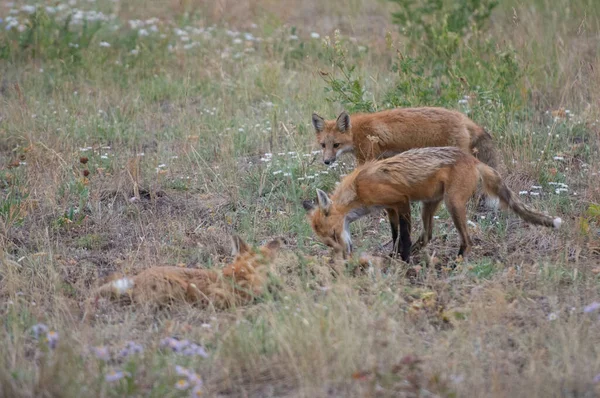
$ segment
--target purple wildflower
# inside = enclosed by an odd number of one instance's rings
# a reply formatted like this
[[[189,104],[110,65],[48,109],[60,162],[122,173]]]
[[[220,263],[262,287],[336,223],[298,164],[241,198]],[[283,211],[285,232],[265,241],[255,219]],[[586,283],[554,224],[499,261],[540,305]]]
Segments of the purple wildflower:
[[[209,356],[205,349],[201,346],[194,343],[192,343],[184,349],[183,348],[182,354],[188,356],[199,356],[203,358],[207,358]]]
[[[187,390],[190,386],[189,380],[181,379],[175,383],[175,388],[179,390]]]
[[[201,396],[202,394],[202,387],[201,385],[197,385],[192,389],[191,396],[191,397],[196,398]]]
[[[97,358],[106,362],[110,360],[110,353],[108,347],[104,346],[100,346],[96,347],[93,347],[92,350],[94,354]]]
[[[175,368],[176,373],[181,376],[189,377],[189,376],[191,373],[192,372],[188,369],[178,365]]]
[[[45,324],[40,323],[31,327],[31,331],[33,332],[35,340],[36,339],[38,339],[41,333],[47,333],[49,329],[48,328]]]
[[[191,372],[188,378],[189,382],[195,386],[200,387],[203,385],[202,379],[201,378],[197,373],[193,372]]]
[[[47,334],[46,338],[48,345],[49,348],[51,349],[55,349],[57,344],[58,344],[59,334],[55,331],[49,331]]]
[[[143,346],[132,341],[129,341],[124,348],[120,350],[119,355],[119,357],[124,358],[125,358],[131,355],[139,354],[143,353],[144,349]]]
[[[105,376],[105,380],[108,382],[114,382],[122,379],[126,377],[130,376],[130,373],[121,371],[118,371],[113,369],[108,372]]]
[[[590,313],[600,309],[600,302],[594,302],[584,307],[583,312],[586,313]]]
[[[191,343],[187,340],[179,340],[174,338],[168,337],[166,338],[161,340],[160,346],[163,347],[167,347],[171,349],[173,351],[178,353],[182,353],[190,344]]]

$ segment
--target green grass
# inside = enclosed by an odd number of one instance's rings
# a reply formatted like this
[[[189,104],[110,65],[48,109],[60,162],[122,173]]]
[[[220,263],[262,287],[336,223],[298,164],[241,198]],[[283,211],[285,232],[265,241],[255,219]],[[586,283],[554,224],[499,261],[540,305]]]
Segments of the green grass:
[[[600,9],[593,0],[540,0],[498,2],[439,2],[441,8],[402,8],[403,1],[277,2],[262,0],[246,5],[234,2],[116,2],[100,0],[47,10],[48,2],[29,15],[23,1],[3,8],[0,30],[0,353],[0,396],[129,396],[184,397],[192,391],[176,389],[178,364],[199,374],[205,396],[571,396],[595,396],[600,392],[594,378],[600,373],[597,312],[585,313],[584,306],[599,300],[600,231],[598,173],[600,138],[598,48]],[[503,179],[529,206],[564,218],[560,232],[527,225],[510,213],[479,212],[472,203],[468,211],[474,248],[466,263],[454,263],[459,237],[444,206],[438,210],[433,240],[410,265],[391,264],[383,270],[360,273],[355,258],[341,274],[332,273],[329,251],[312,235],[301,201],[315,198],[316,188],[332,191],[337,181],[354,168],[353,156],[345,155],[334,169],[323,166],[309,118],[313,110],[330,119],[342,110],[365,111],[421,105],[442,106],[463,111],[492,134],[501,154]],[[275,263],[270,290],[253,304],[221,312],[184,305],[161,310],[102,302],[96,318],[83,322],[84,302],[100,279],[115,271],[135,272],[158,264],[219,267],[231,260],[228,235],[235,232],[256,245],[280,235],[288,242]],[[356,249],[385,258],[391,237],[385,213],[352,224]],[[208,355],[182,355],[160,345],[164,337],[184,338],[203,347]],[[42,322],[60,336],[54,349],[30,328]],[[100,10],[105,17],[85,24],[67,16],[74,7],[94,18]],[[129,356],[118,355],[130,340],[143,345],[143,352]],[[413,206],[413,240],[421,231],[419,205]],[[92,347],[108,347],[110,360],[98,359]],[[121,380],[107,381],[111,370],[129,372]],[[405,13],[400,26],[393,23],[392,13]],[[5,29],[10,15],[19,20],[12,29]]]

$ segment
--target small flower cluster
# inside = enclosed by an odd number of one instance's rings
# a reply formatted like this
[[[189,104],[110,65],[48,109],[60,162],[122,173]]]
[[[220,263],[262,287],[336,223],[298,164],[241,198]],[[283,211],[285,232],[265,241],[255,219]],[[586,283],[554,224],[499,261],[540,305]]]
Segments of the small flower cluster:
[[[562,192],[568,192],[568,188],[569,188],[567,184],[556,182],[550,182],[547,184],[554,186],[556,186],[555,192],[556,194],[560,194]]]
[[[541,186],[533,185],[530,190],[523,190],[519,191],[519,195],[521,195],[540,196],[542,187]],[[558,182],[549,182],[548,184],[555,187],[554,191],[556,195],[562,192],[568,192],[570,187],[566,184]]]
[[[96,347],[92,347],[92,349],[91,350],[96,357],[97,358],[105,362],[109,361],[111,357],[108,347],[104,346],[98,346]]]
[[[19,32],[23,32],[26,28],[26,20],[31,15],[41,11],[54,16],[60,21],[64,21],[67,17],[71,17],[71,24],[76,25],[81,25],[85,22],[109,22],[115,20],[116,15],[107,15],[99,11],[93,10],[83,10],[73,7],[75,5],[74,1],[69,4],[59,4],[55,6],[47,6],[43,7],[35,5],[24,5],[19,8],[12,8],[8,11],[10,15],[5,18],[5,30],[9,30],[16,28]],[[21,15],[25,13],[25,17],[20,20],[14,15]],[[2,22],[0,18],[0,23]]]
[[[143,346],[132,341],[129,341],[119,352],[118,356],[121,358],[126,358],[133,355],[141,354],[145,351],[144,350]]]
[[[131,377],[131,374],[128,372],[114,369],[110,369],[105,375],[105,380],[108,382],[115,382],[127,377]]]
[[[539,196],[540,194],[540,190],[543,188],[540,186],[535,185],[531,186],[530,190],[527,190],[519,191],[519,195],[524,195]]]
[[[159,164],[155,169],[157,174],[163,174],[167,173],[167,169],[166,171],[167,165],[165,164]]]
[[[464,95],[463,98],[458,101],[458,104],[464,105],[468,105],[469,101],[472,98],[468,95]]]
[[[287,158],[293,158],[292,162],[301,158],[313,158],[321,153],[321,150],[316,150],[309,153],[298,153],[294,151],[282,152],[277,153],[277,159],[273,153],[265,153],[260,159],[261,162],[266,163],[268,168],[277,162],[280,167],[282,162],[286,162]],[[328,165],[328,170],[315,171],[314,174],[305,174],[300,177],[296,177],[297,181],[315,180],[323,175],[327,175],[330,174],[330,169],[334,171],[340,167],[345,168],[347,163],[341,162],[336,162],[329,166]],[[281,175],[284,177],[292,177],[293,173],[289,168],[289,162],[280,169],[272,171],[273,176]],[[344,174],[340,174],[340,178],[346,175]]]
[[[177,375],[185,377],[178,380],[175,384],[175,388],[179,390],[185,391],[192,388],[191,393],[191,397],[199,397],[202,393],[202,389],[203,383],[201,377],[196,373],[189,369],[180,366],[176,366],[175,369]]]
[[[134,355],[140,354],[144,352],[143,346],[133,341],[128,341],[124,347],[120,349],[117,355],[118,359],[124,359]],[[110,349],[106,346],[96,346],[91,348],[91,352],[99,359],[105,362],[110,361],[111,357]]]
[[[55,349],[58,343],[59,338],[59,334],[55,331],[51,330],[44,324],[40,323],[32,326],[31,330],[36,340],[45,342],[50,349]]]
[[[205,348],[197,344],[189,342],[187,339],[183,340],[179,340],[172,337],[168,337],[161,340],[160,347],[170,349],[174,352],[179,353],[185,356],[198,356],[206,359],[209,355],[206,351]]]

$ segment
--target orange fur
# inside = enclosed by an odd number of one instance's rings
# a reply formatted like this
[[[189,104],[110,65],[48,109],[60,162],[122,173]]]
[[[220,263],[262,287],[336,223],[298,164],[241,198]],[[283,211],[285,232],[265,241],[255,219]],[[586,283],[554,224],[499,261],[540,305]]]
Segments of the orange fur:
[[[400,108],[372,113],[361,113],[349,115],[345,112],[341,113],[336,120],[325,120],[315,113],[311,116],[317,140],[323,151],[323,160],[325,164],[331,164],[344,152],[354,152],[359,166],[369,161],[388,157],[414,148],[454,146],[460,149],[467,154],[472,154],[491,167],[497,167],[497,154],[492,138],[484,129],[460,112],[436,107],[423,107],[419,108]],[[407,262],[407,255],[410,244],[410,206],[402,206],[402,208],[388,208],[387,212],[392,232],[395,253],[405,253],[402,257]]]
[[[323,151],[323,159],[326,164],[332,163],[340,153],[354,152],[359,165],[389,153],[399,153],[413,148],[455,146],[469,154],[474,154],[482,161],[492,167],[496,167],[496,154],[491,144],[492,140],[489,134],[465,115],[456,111],[435,107],[423,107],[419,108],[399,108],[372,113],[360,113],[349,115],[343,111],[336,120],[326,120],[313,113],[313,125],[316,131],[316,138]]]
[[[553,218],[534,211],[525,206],[518,198],[502,181],[498,173],[493,169],[455,147],[429,147],[410,150],[384,160],[370,161],[357,168],[349,175],[343,179],[330,198],[322,191],[318,190],[318,207],[305,204],[313,230],[324,243],[333,248],[336,253],[349,254],[352,250],[348,224],[356,219],[369,213],[373,208],[398,209],[409,212],[409,204],[413,201],[423,201],[422,216],[424,231],[416,245],[412,249],[420,248],[428,243],[432,236],[434,214],[442,200],[451,214],[455,225],[461,237],[460,255],[466,255],[471,247],[471,242],[467,231],[466,204],[477,188],[478,182],[481,178],[487,194],[500,198],[501,203],[515,211],[520,217],[531,223],[558,228],[561,222],[560,218]],[[411,247],[404,247],[403,258],[408,257]]]
[[[160,266],[149,268],[134,276],[130,277],[120,275],[116,277],[110,277],[108,281],[94,291],[91,300],[96,300],[101,296],[116,298],[127,297],[132,301],[138,303],[146,303],[162,305],[174,302],[187,302],[205,305],[210,303],[216,307],[221,308],[248,303],[255,297],[261,295],[267,284],[270,265],[274,259],[281,244],[280,240],[274,240],[255,250],[249,247],[240,237],[233,237],[235,259],[220,271],[205,269],[196,269],[167,266]]]

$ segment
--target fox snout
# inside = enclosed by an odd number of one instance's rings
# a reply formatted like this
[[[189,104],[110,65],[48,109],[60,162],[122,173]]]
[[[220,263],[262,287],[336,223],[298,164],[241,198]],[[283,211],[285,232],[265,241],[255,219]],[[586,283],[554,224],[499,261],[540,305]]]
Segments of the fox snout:
[[[325,165],[329,165],[333,164],[336,160],[336,154],[335,152],[329,155],[325,153],[323,153],[323,161]]]

